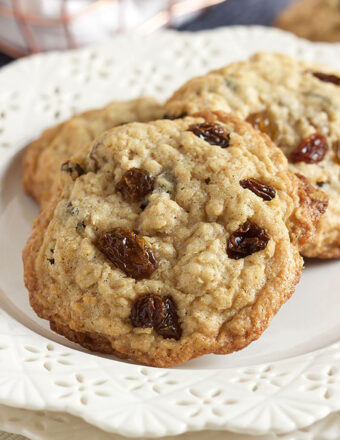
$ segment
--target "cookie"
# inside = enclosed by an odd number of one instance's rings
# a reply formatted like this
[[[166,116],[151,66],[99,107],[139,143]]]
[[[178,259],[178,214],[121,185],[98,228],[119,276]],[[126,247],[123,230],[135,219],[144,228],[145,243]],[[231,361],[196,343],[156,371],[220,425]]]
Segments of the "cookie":
[[[121,124],[136,121],[148,121],[162,117],[163,111],[161,105],[151,98],[141,98],[132,101],[122,102],[113,102],[101,109],[86,112],[74,117],[67,121],[45,131],[40,138],[31,143],[28,147],[24,157],[23,172],[23,184],[26,191],[31,196],[42,206],[49,202],[55,192],[59,182],[60,166],[75,154],[85,152],[91,142],[104,131]]]
[[[302,62],[280,54],[263,53],[255,55],[247,61],[235,63],[199,78],[195,78],[187,83],[171,97],[166,106],[167,117],[175,117],[184,113],[192,114],[203,109],[219,109],[233,113],[247,120],[257,128],[268,134],[282,150],[289,160],[291,171],[305,176],[314,186],[323,190],[329,198],[328,210],[321,220],[318,232],[314,240],[301,249],[302,254],[307,257],[340,258],[340,74],[335,74],[325,67]]]
[[[310,237],[320,214],[317,203],[309,196],[310,184],[288,171],[287,160],[269,138],[234,116],[209,112],[183,119],[129,124],[112,129],[95,140],[89,154],[79,166],[83,171],[78,177],[64,171],[60,197],[47,206],[35,223],[32,235],[23,253],[25,279],[32,307],[40,317],[49,320],[52,329],[92,350],[110,353],[142,363],[162,367],[172,366],[208,353],[228,353],[241,349],[260,336],[282,304],[290,297],[299,279],[303,262],[298,250]]]
[[[298,36],[314,41],[318,41],[335,42],[340,41],[340,0],[301,0],[292,4],[278,16],[275,25],[280,28],[294,33]]]

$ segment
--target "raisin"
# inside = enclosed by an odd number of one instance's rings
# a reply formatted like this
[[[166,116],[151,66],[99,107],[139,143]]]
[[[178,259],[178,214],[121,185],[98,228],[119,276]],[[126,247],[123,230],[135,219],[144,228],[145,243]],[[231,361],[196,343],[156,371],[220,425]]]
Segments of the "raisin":
[[[327,183],[322,181],[317,181],[319,182],[316,182],[316,185],[321,188]]]
[[[157,267],[157,262],[152,251],[148,246],[145,240],[140,236],[128,229],[116,228],[106,232],[101,232],[98,236],[98,241],[97,245],[100,250],[115,266],[121,270],[128,276],[137,280],[149,278],[156,269]]]
[[[187,116],[187,113],[183,113],[177,116],[165,114],[163,117],[163,119],[170,120],[174,120],[183,118]]]
[[[338,86],[340,86],[340,77],[337,76],[332,74],[328,74],[320,72],[312,72],[312,75],[319,79],[320,81],[333,83],[334,84]]]
[[[270,201],[271,200],[275,197],[276,193],[275,189],[271,186],[260,183],[258,180],[251,178],[247,179],[244,179],[239,182],[242,187],[246,189],[248,189],[261,198],[266,201]]]
[[[148,328],[157,326],[161,323],[165,313],[165,309],[162,298],[159,296],[149,293],[139,297],[136,301],[135,301],[131,310],[131,314],[130,316],[133,326],[136,327]]]
[[[143,211],[144,211],[148,205],[149,203],[150,202],[146,201],[144,202],[139,206],[142,212]]]
[[[250,114],[246,119],[255,129],[260,131],[266,134],[274,141],[278,139],[279,131],[278,126],[273,117],[268,111],[265,110],[260,112]]]
[[[216,145],[222,147],[220,148],[225,148],[229,147],[230,141],[230,133],[226,132],[224,128],[219,125],[206,122],[204,123],[197,124],[189,126],[189,131],[192,131],[196,136],[212,145]]]
[[[169,296],[165,297],[164,299],[159,296],[148,293],[138,298],[134,303],[131,310],[130,318],[133,326],[135,327],[150,328],[154,328],[157,333],[166,339],[171,338],[178,340],[181,338],[182,332],[174,300]]]
[[[164,298],[163,304],[165,312],[162,320],[155,328],[156,332],[160,335],[164,337],[165,339],[172,338],[176,340],[180,339],[182,335],[182,329],[179,322],[176,305],[173,299],[169,296]]]
[[[50,264],[54,265],[52,264],[55,264],[55,259],[53,258],[48,258],[48,262],[49,260]]]
[[[336,141],[333,143],[333,147],[336,157],[337,160],[340,164],[340,141]]]
[[[291,153],[290,158],[291,162],[295,163],[300,162],[304,162],[310,164],[314,164],[322,161],[326,154],[328,150],[328,146],[327,141],[324,136],[317,133],[314,133],[302,141],[295,150]]]
[[[142,201],[148,193],[153,192],[155,180],[146,170],[137,168],[132,168],[126,172],[116,186],[116,190],[120,192],[125,200],[132,202]]]
[[[84,169],[77,163],[72,161],[67,161],[61,165],[61,171],[68,173],[71,176],[72,180],[76,180],[77,178],[85,173]]]
[[[268,243],[269,239],[268,235],[264,229],[255,224],[250,221],[246,221],[244,224],[239,227],[236,231],[232,233],[228,240],[227,247],[227,253],[230,258],[237,260],[248,256],[261,250],[265,249]]]

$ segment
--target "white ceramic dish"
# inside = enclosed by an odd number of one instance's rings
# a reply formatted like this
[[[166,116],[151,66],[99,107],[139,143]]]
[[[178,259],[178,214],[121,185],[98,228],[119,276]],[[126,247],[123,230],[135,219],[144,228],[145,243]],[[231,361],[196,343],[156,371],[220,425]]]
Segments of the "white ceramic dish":
[[[260,340],[241,352],[227,356],[207,356],[190,362],[177,369],[162,370],[144,367],[89,353],[50,331],[46,322],[37,318],[30,308],[22,279],[21,249],[30,233],[32,222],[38,211],[36,205],[24,195],[20,183],[22,148],[45,128],[68,117],[74,112],[100,106],[113,99],[127,99],[149,94],[164,99],[186,79],[262,50],[280,51],[307,60],[321,62],[340,69],[340,45],[313,44],[277,30],[257,27],[236,27],[194,34],[161,33],[142,39],[138,37],[121,37],[102,45],[75,52],[40,55],[21,60],[0,71],[0,372],[0,403],[23,408],[61,411],[76,415],[105,430],[128,436],[165,436],[206,429],[215,429],[254,434],[283,433],[308,426],[340,408],[340,366],[339,279],[340,261],[308,262],[296,294],[282,310]]]
[[[73,440],[126,440],[126,438],[119,435],[105,432],[91,425],[76,417],[63,413],[58,413],[43,411],[32,411],[8,407],[0,405],[0,428],[6,431],[24,436],[32,440],[64,440],[70,438]],[[206,431],[187,433],[177,436],[166,437],[164,440],[339,440],[340,436],[340,413],[333,413],[325,418],[306,428],[282,435],[269,433],[261,436],[255,436],[244,434],[239,434],[223,431]],[[7,437],[2,440],[9,440]]]

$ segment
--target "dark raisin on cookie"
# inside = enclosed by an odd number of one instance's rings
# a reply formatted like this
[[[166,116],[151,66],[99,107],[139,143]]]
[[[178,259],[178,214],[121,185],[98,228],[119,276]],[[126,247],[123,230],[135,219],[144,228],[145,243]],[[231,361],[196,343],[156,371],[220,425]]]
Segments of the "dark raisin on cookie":
[[[149,293],[137,298],[132,307],[130,317],[133,327],[150,328],[154,328],[157,333],[166,339],[173,338],[171,339],[179,340],[182,334],[182,330],[178,318],[176,305],[172,297],[168,296],[161,298],[160,296]]]
[[[144,211],[145,210],[149,203],[147,200],[146,201],[142,203],[139,207],[140,207],[141,211]]]
[[[340,141],[338,140],[333,143],[333,147],[335,154],[337,162],[339,162],[340,164]]]
[[[162,298],[159,296],[149,293],[139,297],[134,303],[132,307],[131,312],[130,318],[133,326],[136,327],[149,328],[154,327],[160,324],[163,318],[165,313],[165,309]]]
[[[124,174],[116,186],[116,190],[121,193],[124,199],[130,202],[135,202],[142,201],[148,193],[152,192],[154,188],[155,179],[150,173],[143,169],[137,168],[133,168],[124,173]]]
[[[148,246],[144,238],[136,234],[132,230],[121,228],[115,228],[109,231],[99,233],[98,236],[97,246],[102,253],[118,268],[124,272],[127,276],[137,280],[149,278],[156,269],[157,267],[157,261],[152,251]]]
[[[314,164],[319,162],[323,160],[328,150],[328,146],[327,141],[325,137],[318,133],[314,133],[303,140],[291,154],[290,157],[290,161],[294,163],[300,162],[304,162],[310,164]]]
[[[222,148],[226,148],[229,147],[230,141],[230,133],[226,132],[224,128],[220,125],[207,122],[203,122],[205,123],[195,124],[190,126],[189,131],[193,132],[196,136],[212,145],[216,145]]]
[[[261,131],[261,132],[266,134],[274,141],[278,139],[279,133],[279,129],[277,124],[275,120],[271,114],[266,110],[254,113],[253,113],[248,116],[246,120],[248,122],[257,130]]]
[[[328,74],[320,72],[312,72],[312,75],[319,79],[320,81],[333,83],[334,84],[338,86],[340,86],[340,77],[337,76],[332,74]]]
[[[323,181],[319,181],[315,183],[317,184],[316,185],[320,188],[321,188],[327,183]]]
[[[261,183],[257,180],[252,178],[248,178],[248,179],[241,180],[239,183],[244,189],[248,189],[261,198],[266,201],[271,201],[276,196],[276,192],[274,188],[272,186],[263,184]]]
[[[234,232],[230,236],[227,243],[227,253],[230,258],[237,260],[248,256],[262,250],[266,248],[269,240],[269,237],[265,230],[254,223],[250,221],[247,221],[242,225]]]
[[[166,339],[171,338],[177,340],[181,339],[182,333],[182,329],[179,320],[177,312],[177,308],[175,303],[171,296],[165,297],[163,302],[165,311],[162,321],[155,327],[156,332],[160,335]]]
[[[85,173],[84,169],[77,163],[69,160],[69,161],[64,162],[61,166],[61,171],[64,172],[68,173],[71,176],[72,180],[76,180],[77,178]]]
[[[55,259],[53,258],[48,258],[47,260],[49,261],[51,265],[54,265],[55,263]]]

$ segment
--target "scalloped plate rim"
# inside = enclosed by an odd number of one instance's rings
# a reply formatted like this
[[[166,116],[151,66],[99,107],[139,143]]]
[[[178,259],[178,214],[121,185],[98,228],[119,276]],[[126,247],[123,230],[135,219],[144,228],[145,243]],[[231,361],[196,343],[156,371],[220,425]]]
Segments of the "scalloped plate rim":
[[[124,429],[102,419],[101,420],[85,411],[85,407],[75,403],[75,402],[62,405],[60,401],[56,406],[46,403],[46,397],[45,402],[40,404],[26,402],[23,407],[34,409],[48,409],[56,411],[66,411],[73,415],[78,416],[98,427],[104,427],[105,430],[133,437],[139,437],[146,434],[150,436],[159,436],[180,434],[186,432],[200,431],[208,428],[213,429],[221,429],[228,430],[227,426],[245,433],[264,434],[266,428],[265,424],[253,428],[249,425],[242,428],[242,423],[237,420],[238,416],[235,417],[234,425],[230,420],[222,424],[216,420],[212,422],[212,418],[206,417],[205,423],[200,423],[183,421],[176,426],[168,426],[161,432],[159,426],[155,421],[153,427],[154,431],[150,431],[150,422],[145,415],[145,425],[140,425],[138,429]],[[268,30],[258,26],[245,27],[239,26],[228,28],[202,32],[196,35],[232,34],[234,32],[261,32],[269,34],[272,33],[278,36],[283,36],[293,42],[299,42],[299,44],[315,48],[323,48],[334,51],[336,48],[340,53],[340,43],[331,46],[326,43],[320,43],[314,44],[304,40],[299,39],[288,33],[275,29]],[[27,59],[19,60],[1,70],[0,73],[0,79],[5,76],[22,68],[31,63],[36,63],[42,60],[53,60],[57,58],[69,57],[76,54],[86,54],[97,48],[95,47],[86,48],[68,53],[63,53],[58,51],[47,54],[38,54]],[[251,369],[260,371],[264,367],[279,366],[286,362],[291,363],[295,362],[298,364],[308,364],[308,360],[313,363],[316,359],[321,358],[329,352],[334,351],[340,352],[340,343],[335,343],[321,349],[295,357],[290,357],[281,361],[276,361],[249,367]],[[151,382],[153,377],[159,378],[158,373],[164,371],[156,368],[140,366],[132,364],[122,364],[121,362],[104,358],[99,358],[95,354],[91,354],[92,362],[93,366],[89,370],[94,369],[97,363],[101,363],[103,359],[103,365],[106,369],[108,363],[118,369],[123,365],[126,370],[138,371],[142,375],[141,371],[150,371]],[[14,345],[14,339],[18,340],[21,338],[32,340],[32,345],[40,343],[46,347],[50,342],[49,339],[37,334],[30,330],[20,323],[16,322],[15,326],[19,334],[12,334],[10,343]],[[17,398],[10,399],[4,393],[3,378],[6,373],[6,368],[0,365],[0,402],[4,404],[21,407],[24,400]],[[210,378],[212,381],[217,376],[221,376],[223,371],[225,374],[246,369],[246,367],[235,368],[231,367],[224,370],[205,370],[203,376],[198,382],[207,382]],[[331,403],[332,397],[329,404],[322,406],[310,416],[313,421],[321,420],[326,414],[340,409],[340,403],[337,405]],[[2,155],[2,159],[0,155],[0,177],[11,159],[19,150],[19,148],[9,150],[0,148]],[[183,375],[183,377],[192,376],[198,377],[198,373],[202,374],[201,370],[182,370],[174,368],[168,371],[169,376]],[[52,342],[53,350],[58,351],[70,352],[78,356],[87,357],[87,353],[81,352],[71,348],[66,347],[56,342]],[[0,310],[1,317],[9,328],[15,320],[5,312]],[[301,421],[289,421],[298,428],[302,428],[306,426],[307,414],[303,418],[301,415]],[[276,424],[272,421],[271,427],[275,432],[282,433],[286,432],[283,424]],[[28,373],[23,367],[21,374],[26,380],[30,374],[35,375],[42,371],[36,368],[36,371]],[[178,38],[178,34],[173,31],[164,31],[162,35],[167,35],[172,38]],[[23,356],[16,347],[11,346],[4,349],[14,350],[16,356]],[[115,44],[115,39],[98,47],[109,47]],[[2,339],[4,334],[0,323],[0,349]],[[196,408],[202,411],[202,404],[197,403]],[[130,38],[128,37],[119,37],[121,42]],[[160,408],[154,409],[155,414],[159,414]],[[188,33],[183,34],[190,39],[192,34]],[[339,368],[340,362],[335,362],[335,368]],[[129,393],[132,397],[135,394],[130,391]],[[79,390],[77,397],[82,394]],[[82,385],[77,385],[80,390]],[[262,402],[257,404],[262,406]],[[182,408],[177,408],[178,412]],[[12,370],[11,373],[16,374]],[[172,410],[176,412],[176,408]]]

